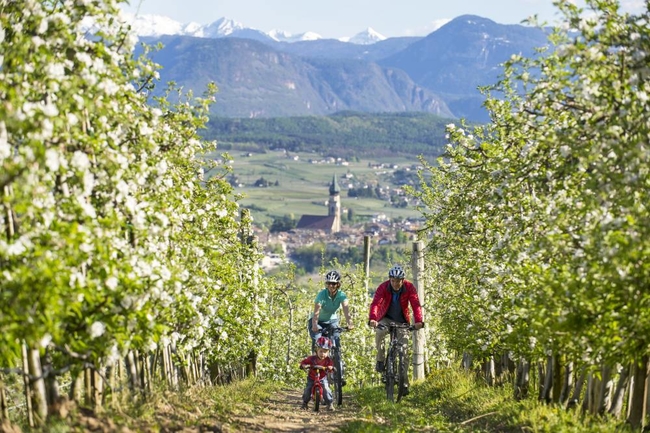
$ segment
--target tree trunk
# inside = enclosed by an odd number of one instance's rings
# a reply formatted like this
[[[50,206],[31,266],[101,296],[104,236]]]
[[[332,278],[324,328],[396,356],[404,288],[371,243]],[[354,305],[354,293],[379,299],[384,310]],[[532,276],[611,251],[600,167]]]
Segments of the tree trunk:
[[[544,376],[543,383],[540,388],[540,393],[539,400],[550,404],[552,397],[551,392],[553,384],[553,356],[548,354],[546,362],[546,370]]]
[[[471,354],[467,353],[463,353],[461,364],[461,366],[464,370],[468,371],[471,369],[472,365],[472,358]]]
[[[551,396],[552,402],[556,403],[560,403],[561,399],[562,389],[563,384],[562,365],[562,357],[558,355],[553,355],[551,358],[552,366],[553,364],[552,375]]]
[[[6,391],[2,375],[0,375],[0,421],[9,419],[8,404],[7,400]]]
[[[608,413],[619,419],[622,412],[623,405],[624,401],[625,393],[629,383],[630,371],[630,366],[626,367],[621,367],[619,373],[619,378],[613,396],[611,405],[609,409]]]
[[[645,398],[646,394],[645,390],[646,380],[648,373],[648,356],[646,355],[639,360],[634,367],[633,381],[633,386],[631,390],[631,400],[630,409],[627,421],[633,429],[640,429],[643,423],[645,404],[646,406]]]
[[[582,389],[586,380],[586,369],[583,367],[574,388],[570,398],[567,404],[567,409],[571,409],[577,407],[581,397]]]
[[[251,350],[248,355],[247,359],[246,368],[246,377],[256,377],[257,375],[257,353],[255,350]]]
[[[603,366],[601,375],[601,379],[600,394],[599,393],[597,412],[599,415],[603,415],[609,410],[611,406],[613,385],[612,374],[612,370],[610,366]]]
[[[38,349],[28,349],[28,359],[30,379],[30,384],[32,400],[32,405],[35,417],[34,418],[35,425],[42,425],[45,423],[47,416],[47,401],[45,389],[45,382],[43,377],[40,359],[40,354]]]
[[[77,404],[81,403],[83,392],[82,384],[81,379],[81,372],[73,373],[70,389],[68,395],[69,399],[77,403]]]
[[[133,351],[129,351],[125,358],[125,365],[129,386],[132,392],[135,392],[139,390],[137,380],[138,375],[137,373],[137,369],[133,353]]]
[[[589,372],[587,375],[586,384],[586,388],[582,405],[582,413],[590,413],[592,407],[594,403],[594,380],[593,373]]]
[[[93,382],[92,375],[93,373],[91,369],[86,367],[84,370],[84,405],[87,407],[93,407],[93,398],[94,394],[93,389]]]
[[[530,381],[530,365],[527,360],[520,360],[517,364],[515,383],[514,398],[517,400],[522,400],[527,398],[529,389]]]
[[[569,362],[565,367],[564,374],[564,378],[562,386],[562,391],[560,397],[560,404],[566,407],[567,403],[569,400],[570,393],[573,385],[573,362]]]

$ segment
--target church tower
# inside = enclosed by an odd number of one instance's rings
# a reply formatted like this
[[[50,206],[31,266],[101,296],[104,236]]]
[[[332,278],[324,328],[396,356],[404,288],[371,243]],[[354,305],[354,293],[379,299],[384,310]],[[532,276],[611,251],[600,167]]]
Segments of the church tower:
[[[334,216],[334,220],[332,226],[332,233],[340,232],[341,228],[341,213],[340,192],[340,188],[335,173],[332,182],[329,189],[330,197],[328,203],[328,216]]]

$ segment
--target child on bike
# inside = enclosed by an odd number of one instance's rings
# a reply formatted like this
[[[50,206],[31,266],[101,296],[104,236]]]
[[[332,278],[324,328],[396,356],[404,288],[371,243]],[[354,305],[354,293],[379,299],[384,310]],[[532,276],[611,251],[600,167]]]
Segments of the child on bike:
[[[319,377],[323,388],[323,400],[330,412],[334,410],[332,393],[327,379],[327,372],[333,370],[333,363],[329,355],[329,351],[332,347],[332,343],[330,339],[321,336],[316,341],[316,354],[303,359],[300,364],[300,368],[304,369],[314,365],[325,367],[326,370],[319,370],[309,369],[306,386],[304,390],[303,397],[302,409],[307,409],[311,398],[312,388],[317,377]]]

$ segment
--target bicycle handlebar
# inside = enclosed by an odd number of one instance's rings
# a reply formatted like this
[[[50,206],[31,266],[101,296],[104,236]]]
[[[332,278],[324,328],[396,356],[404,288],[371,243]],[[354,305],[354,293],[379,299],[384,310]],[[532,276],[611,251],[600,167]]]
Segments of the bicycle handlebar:
[[[346,331],[350,331],[350,328],[346,326],[346,327],[338,327],[329,326],[331,327],[326,327],[321,329],[320,331],[321,335],[326,336],[326,337],[331,336],[331,334],[338,332],[341,333]]]
[[[333,367],[327,367],[319,365],[315,365],[311,364],[312,365],[307,365],[301,366],[301,369],[308,370],[308,369],[321,370],[335,370],[335,368]]]
[[[407,329],[410,331],[414,331],[415,329],[414,325],[391,322],[389,325],[386,325],[378,323],[376,327],[378,329],[387,329],[394,328],[403,329]]]

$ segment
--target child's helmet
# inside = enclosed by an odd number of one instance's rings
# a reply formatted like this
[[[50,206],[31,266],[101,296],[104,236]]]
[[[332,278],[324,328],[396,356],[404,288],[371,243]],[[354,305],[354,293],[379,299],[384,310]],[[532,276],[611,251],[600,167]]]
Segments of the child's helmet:
[[[330,350],[332,346],[332,343],[330,339],[326,337],[320,336],[316,341],[317,348],[318,347],[326,350]]]

